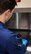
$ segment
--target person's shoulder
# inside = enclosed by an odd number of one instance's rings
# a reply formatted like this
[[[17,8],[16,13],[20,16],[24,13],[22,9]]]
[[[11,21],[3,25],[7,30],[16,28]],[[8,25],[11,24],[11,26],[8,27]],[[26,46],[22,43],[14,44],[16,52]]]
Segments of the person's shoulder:
[[[4,28],[1,30],[0,31],[1,36],[5,37],[6,39],[12,37],[16,35],[11,31],[5,28]]]

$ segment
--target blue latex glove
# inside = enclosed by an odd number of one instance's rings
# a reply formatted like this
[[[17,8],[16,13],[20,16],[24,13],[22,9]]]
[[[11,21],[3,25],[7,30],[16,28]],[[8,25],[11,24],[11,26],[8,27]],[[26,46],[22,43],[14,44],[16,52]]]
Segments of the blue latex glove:
[[[22,39],[22,44],[26,46],[28,42],[28,40],[24,39]]]

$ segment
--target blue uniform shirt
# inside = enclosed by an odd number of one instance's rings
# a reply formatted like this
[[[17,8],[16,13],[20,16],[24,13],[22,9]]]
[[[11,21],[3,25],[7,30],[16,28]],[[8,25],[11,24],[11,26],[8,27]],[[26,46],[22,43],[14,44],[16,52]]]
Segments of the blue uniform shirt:
[[[19,48],[18,49],[18,44],[16,39],[16,35],[11,31],[8,30],[2,22],[0,22],[0,54],[24,54],[26,49],[26,47],[27,46],[23,45]]]

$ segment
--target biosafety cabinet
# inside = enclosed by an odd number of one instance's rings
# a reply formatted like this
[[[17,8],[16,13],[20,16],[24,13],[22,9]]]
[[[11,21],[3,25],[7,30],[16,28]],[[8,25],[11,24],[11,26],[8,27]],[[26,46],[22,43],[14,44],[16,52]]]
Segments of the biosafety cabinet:
[[[18,34],[20,31],[21,35],[24,31],[24,36],[27,34],[29,34],[30,38],[30,40],[29,44],[27,48],[26,54],[31,54],[31,0],[21,0],[21,2],[18,2],[16,8],[15,6],[15,10],[12,17],[11,18],[6,24],[7,28],[13,31],[14,32],[16,33],[14,34]]]

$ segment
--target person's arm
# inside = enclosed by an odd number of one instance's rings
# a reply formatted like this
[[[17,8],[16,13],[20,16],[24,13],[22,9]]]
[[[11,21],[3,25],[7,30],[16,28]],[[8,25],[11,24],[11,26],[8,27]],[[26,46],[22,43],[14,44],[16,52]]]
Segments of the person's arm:
[[[22,44],[21,49],[23,54],[25,54],[28,43],[29,42],[28,39],[22,38]]]
[[[7,53],[8,52],[10,54],[16,54],[17,44],[16,40],[16,36],[12,33],[11,32],[10,36],[6,42]]]

